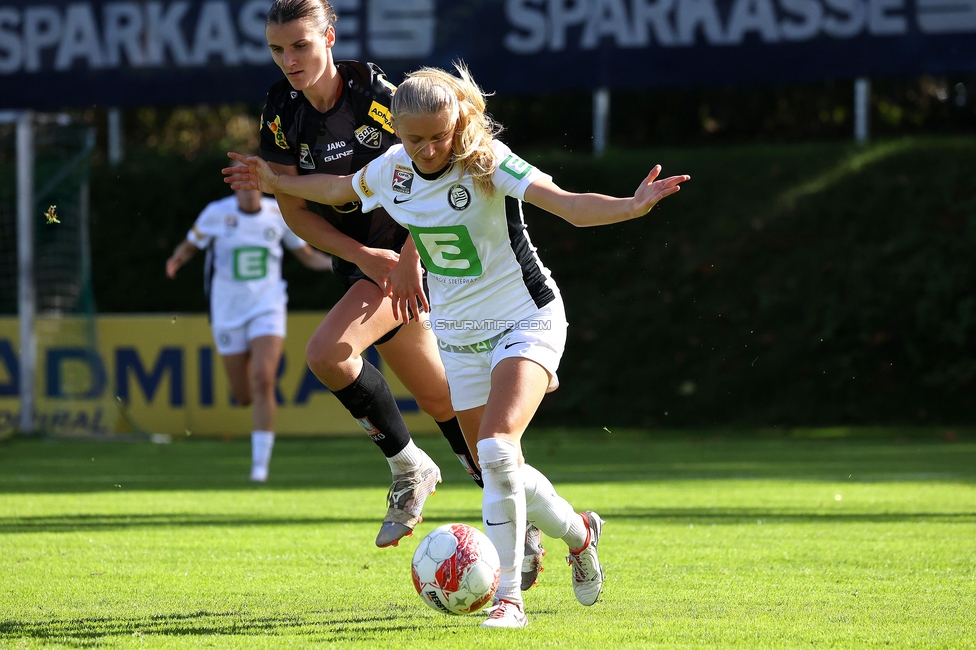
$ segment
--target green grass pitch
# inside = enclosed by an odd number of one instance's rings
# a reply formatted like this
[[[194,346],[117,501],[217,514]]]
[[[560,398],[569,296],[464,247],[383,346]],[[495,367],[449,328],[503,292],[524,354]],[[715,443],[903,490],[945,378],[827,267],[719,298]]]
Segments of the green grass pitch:
[[[604,596],[594,607],[582,608],[573,597],[563,542],[547,538],[546,570],[526,598],[529,627],[523,630],[482,630],[479,615],[448,617],[426,607],[415,593],[409,575],[411,555],[423,533],[453,520],[480,526],[480,495],[439,436],[418,439],[442,467],[445,479],[425,510],[426,519],[399,548],[377,549],[372,544],[384,511],[389,469],[367,438],[278,440],[268,485],[248,484],[249,446],[245,439],[179,441],[171,445],[13,440],[0,444],[0,648],[477,648],[976,648],[976,435],[968,431],[655,432],[533,430],[525,437],[525,454],[578,509],[594,509],[607,520],[600,549],[606,572]]]

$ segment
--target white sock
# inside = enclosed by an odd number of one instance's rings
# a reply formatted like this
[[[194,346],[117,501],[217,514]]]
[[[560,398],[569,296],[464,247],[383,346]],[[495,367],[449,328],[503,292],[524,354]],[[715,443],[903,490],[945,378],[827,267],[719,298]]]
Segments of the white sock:
[[[275,437],[274,431],[266,431],[256,430],[251,433],[252,451],[252,464],[256,466],[268,467],[271,458]]]
[[[522,603],[520,571],[524,552],[526,505],[522,474],[518,468],[519,450],[517,445],[499,438],[488,438],[478,442],[477,449],[484,483],[483,498],[483,516],[485,532],[498,552],[501,566],[500,583],[495,597]]]
[[[428,458],[427,454],[410,440],[406,446],[402,450],[392,457],[387,458],[390,467],[393,474],[402,474],[415,469],[422,465]]]
[[[566,500],[557,494],[555,489],[547,477],[533,467],[524,463],[521,467],[525,490],[527,519],[549,537],[566,540],[572,550],[578,550],[585,542],[587,532],[580,516]]]

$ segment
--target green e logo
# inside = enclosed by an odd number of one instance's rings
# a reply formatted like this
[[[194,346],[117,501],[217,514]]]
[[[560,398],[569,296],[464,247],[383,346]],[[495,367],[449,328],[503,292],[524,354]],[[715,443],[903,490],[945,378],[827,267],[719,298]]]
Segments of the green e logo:
[[[453,277],[470,276],[476,277],[482,275],[482,264],[475,247],[466,227],[462,225],[455,226],[425,227],[408,226],[422,260],[429,271],[434,274]]]
[[[519,180],[525,177],[532,168],[531,165],[514,154],[509,154],[502,162],[499,166],[499,168]]]
[[[235,280],[247,281],[264,278],[267,274],[267,258],[269,253],[268,249],[261,247],[242,247],[234,250],[234,265],[233,267]]]

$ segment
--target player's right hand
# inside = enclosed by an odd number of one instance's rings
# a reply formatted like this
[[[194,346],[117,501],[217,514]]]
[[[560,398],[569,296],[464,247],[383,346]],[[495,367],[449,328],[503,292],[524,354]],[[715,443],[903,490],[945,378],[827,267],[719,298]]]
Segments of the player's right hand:
[[[390,273],[399,260],[399,254],[394,251],[386,249],[369,248],[355,260],[350,260],[368,277],[376,283],[384,294],[389,296],[391,292],[390,281]]]

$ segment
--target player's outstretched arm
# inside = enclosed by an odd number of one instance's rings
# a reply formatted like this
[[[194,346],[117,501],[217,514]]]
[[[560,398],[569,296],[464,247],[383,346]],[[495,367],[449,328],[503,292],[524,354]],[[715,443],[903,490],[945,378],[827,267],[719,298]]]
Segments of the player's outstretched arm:
[[[171,279],[175,279],[178,269],[182,267],[199,249],[188,240],[184,239],[176,248],[170,258],[167,259],[165,267],[167,276]]]
[[[525,200],[530,203],[548,211],[579,227],[595,226],[620,222],[644,216],[662,199],[680,190],[680,183],[690,180],[690,176],[683,175],[657,180],[662,166],[656,165],[651,171],[638,188],[633,197],[627,198],[620,198],[594,193],[568,193],[549,180],[540,180],[531,184],[525,191]]]
[[[325,253],[315,249],[311,246],[307,244],[300,248],[291,251],[303,265],[311,270],[331,272],[333,268],[331,256]]]
[[[301,176],[281,175],[275,172],[266,161],[256,156],[249,157],[230,151],[227,155],[243,165],[224,168],[225,181],[234,189],[256,189],[269,194],[285,194],[327,205],[342,205],[360,200],[353,188],[352,176],[338,176],[323,174]]]

